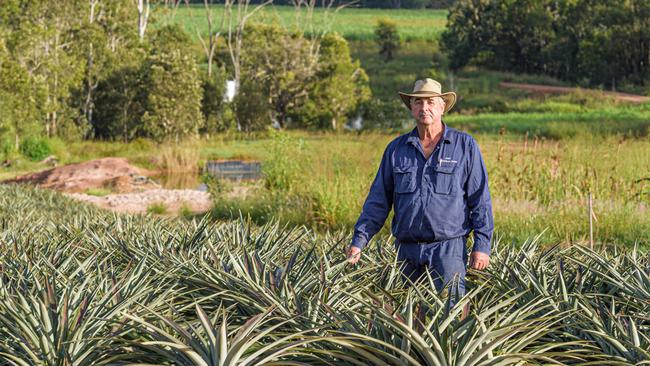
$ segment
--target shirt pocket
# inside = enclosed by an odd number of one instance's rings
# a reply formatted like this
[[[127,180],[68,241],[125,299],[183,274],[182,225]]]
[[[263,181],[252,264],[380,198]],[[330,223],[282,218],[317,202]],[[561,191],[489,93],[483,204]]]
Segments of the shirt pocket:
[[[455,173],[459,164],[455,163],[442,163],[433,167],[433,178],[434,192],[438,194],[449,195],[455,194],[457,190],[456,188],[455,179],[456,181]]]
[[[395,187],[395,193],[413,193],[416,189],[416,179],[417,167],[394,167]]]

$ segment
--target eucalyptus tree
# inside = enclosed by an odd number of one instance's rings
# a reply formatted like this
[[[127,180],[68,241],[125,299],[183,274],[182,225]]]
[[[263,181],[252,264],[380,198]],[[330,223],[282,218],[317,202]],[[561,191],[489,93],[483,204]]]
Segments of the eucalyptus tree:
[[[84,136],[88,137],[92,136],[92,128],[95,124],[94,117],[96,102],[96,91],[101,81],[108,77],[116,70],[133,63],[137,52],[137,48],[141,47],[130,30],[132,21],[130,0],[103,1],[99,0],[89,0],[82,10],[83,17],[80,25],[75,32],[77,38],[76,47],[79,57],[85,61],[84,80],[77,88],[75,98],[72,98],[71,104],[79,108],[80,112],[77,123]]]
[[[245,36],[245,52],[242,58],[242,68],[243,82],[259,89],[261,97],[266,99],[269,106],[269,120],[276,120],[281,128],[285,127],[291,110],[302,105],[309,95],[309,89],[317,70],[318,60],[310,50],[311,46],[311,41],[302,35],[289,33],[277,25],[257,25],[249,27]]]
[[[370,99],[371,93],[369,86],[369,78],[360,64],[359,60],[352,59],[347,41],[336,33],[329,33],[320,39],[320,47],[317,67],[313,82],[309,89],[309,96],[302,108],[296,110],[294,119],[300,120],[302,125],[325,129],[340,130],[344,125],[349,115],[357,110],[360,105]]]
[[[2,43],[0,43],[0,137],[11,144],[17,153],[20,149],[20,145],[23,138],[30,134],[37,135],[41,133],[41,126],[39,122],[43,115],[42,106],[44,102],[45,90],[44,85],[38,80],[29,75],[28,71],[14,60],[9,58]]]
[[[82,0],[74,0],[61,2],[12,0],[0,3],[2,21],[6,26],[5,40],[9,56],[26,70],[29,76],[42,81],[46,87],[45,91],[44,116],[41,122],[45,131],[48,136],[55,135],[60,124],[71,120],[75,112],[68,107],[67,102],[73,88],[79,83],[83,76],[83,63],[74,54],[72,50],[75,44],[73,29],[79,24],[78,14],[82,3]]]
[[[141,42],[144,41],[145,34],[149,19],[150,12],[151,8],[149,0],[137,0],[137,10],[138,16],[137,20],[138,30],[138,36]]]
[[[201,104],[202,94],[201,83],[195,55],[185,49],[190,42],[189,36],[178,26],[169,25],[156,30],[152,37],[152,46],[149,54],[141,67],[141,76],[144,111],[141,128],[138,134],[160,141],[169,139],[178,140],[187,136],[196,135],[203,124],[203,116],[201,112]]]

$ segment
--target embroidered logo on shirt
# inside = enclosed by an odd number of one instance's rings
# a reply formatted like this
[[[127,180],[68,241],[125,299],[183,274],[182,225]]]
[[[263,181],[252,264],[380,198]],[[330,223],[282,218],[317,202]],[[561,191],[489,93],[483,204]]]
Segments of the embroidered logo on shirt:
[[[446,157],[438,160],[440,165],[445,164],[455,164],[458,162],[455,160],[451,160],[451,158],[450,157]]]

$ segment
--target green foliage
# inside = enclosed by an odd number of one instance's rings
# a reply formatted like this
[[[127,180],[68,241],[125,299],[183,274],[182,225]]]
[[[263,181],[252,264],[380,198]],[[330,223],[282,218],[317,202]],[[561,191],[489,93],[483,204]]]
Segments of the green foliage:
[[[270,190],[284,192],[290,192],[298,179],[301,171],[299,163],[299,160],[295,158],[303,152],[305,147],[302,139],[293,138],[289,135],[280,131],[271,130],[271,142],[269,150],[269,158],[263,166],[263,170],[266,188]]]
[[[191,44],[191,39],[187,33],[179,25],[173,24],[168,24],[154,30],[150,36],[151,47],[151,51],[153,54],[168,53],[184,49]],[[185,51],[184,54],[190,54],[189,52]]]
[[[45,88],[38,78],[32,77],[27,70],[14,60],[10,59],[2,43],[0,43],[0,137],[13,140],[15,152],[20,148],[21,139],[30,134],[38,134],[42,129],[39,122],[44,116],[43,105],[45,101]]]
[[[133,62],[121,68],[116,68],[110,75],[98,82],[95,93],[95,114],[92,123],[94,137],[108,139],[117,139],[127,142],[137,137],[149,137],[157,141],[172,139],[178,140],[188,136],[196,135],[203,124],[203,116],[201,112],[201,98],[203,91],[196,62],[193,57],[182,51],[182,42],[188,41],[188,36],[179,33],[179,28],[170,26],[157,31],[152,41],[155,45],[142,62]]]
[[[278,26],[255,25],[248,28],[245,40],[245,52],[242,62],[242,80],[235,107],[240,124],[247,131],[254,121],[259,127],[268,118],[278,123],[282,129],[291,121],[292,126],[315,126],[321,128],[340,128],[344,125],[347,114],[355,110],[358,104],[369,96],[367,77],[357,62],[352,61],[347,43],[343,38],[335,34],[329,34],[321,38],[311,39],[298,34],[288,33]],[[267,102],[271,112],[270,117],[260,116],[259,109],[263,109]],[[250,112],[246,108],[254,108]]]
[[[168,210],[166,206],[163,202],[155,202],[150,204],[147,208],[147,213],[157,215],[162,215],[166,214]]]
[[[92,121],[93,137],[103,139],[119,140],[127,142],[142,134],[141,119],[145,111],[145,100],[147,92],[141,69],[134,67],[125,67],[116,70],[105,79],[99,82],[95,94],[95,112]]]
[[[318,60],[318,67],[313,84],[310,88],[309,97],[300,109],[296,109],[292,118],[298,122],[297,124],[324,129],[330,128],[334,130],[340,130],[344,126],[348,116],[352,113],[358,111],[360,105],[368,101],[371,95],[368,77],[362,68],[358,60],[352,60],[347,41],[335,33],[324,36],[320,41],[320,54]]]
[[[74,109],[69,106],[68,101],[74,89],[83,78],[84,64],[80,58],[76,57],[74,28],[79,26],[81,20],[77,16],[83,7],[80,1],[67,1],[51,4],[46,1],[20,1],[9,3],[2,13],[13,20],[3,23],[7,25],[5,37],[8,53],[12,59],[20,63],[33,78],[42,82],[46,102],[42,106],[44,113],[39,122],[48,136],[57,135],[59,127],[73,123],[76,114]],[[3,2],[0,7],[6,7]]]
[[[397,25],[393,20],[383,18],[378,20],[375,29],[376,41],[380,48],[379,54],[384,56],[386,62],[392,60],[394,53],[396,53],[400,46],[400,38],[397,29]]]
[[[226,74],[224,68],[217,68],[213,70],[213,75],[211,78],[205,77],[202,82],[202,89],[203,93],[201,101],[201,110],[205,123],[200,132],[203,134],[212,134],[225,131],[234,128],[226,117],[224,109],[225,109],[224,100],[225,90]]]
[[[201,83],[196,64],[193,58],[178,51],[172,51],[168,53],[151,54],[144,65],[146,90],[145,111],[142,117],[142,131],[143,135],[158,141],[169,139],[177,140],[189,136],[196,135],[203,122],[200,103],[202,94]]]
[[[69,139],[86,138],[94,125],[93,116],[95,101],[95,91],[99,82],[114,70],[131,61],[127,56],[133,48],[140,47],[132,35],[132,3],[128,0],[118,0],[107,2],[64,1],[58,2],[14,0],[0,3],[1,43],[5,44],[9,62],[16,62],[30,78],[32,102],[35,98],[40,112],[34,113],[33,108],[26,105],[16,105],[16,113],[29,114],[33,117],[24,119],[39,126],[37,133],[42,132],[49,136],[57,135]],[[20,91],[12,93],[20,99]]]
[[[27,137],[22,143],[19,150],[22,155],[33,161],[38,161],[42,160],[48,156],[52,154],[52,149],[49,142],[46,138],[34,137]]]
[[[268,100],[271,113],[271,119],[276,121],[282,128],[286,127],[290,111],[303,105],[308,95],[317,67],[316,41],[304,37],[300,34],[291,34],[277,25],[250,25],[247,30],[244,41],[245,46],[242,58],[242,88],[252,92],[254,88],[259,90],[260,97]],[[238,106],[237,111],[242,110]]]
[[[571,1],[503,0],[489,1],[461,0],[451,9],[448,19],[448,28],[441,37],[451,60],[451,67],[456,70],[470,62],[496,69],[530,73],[540,73],[587,85],[604,86],[614,88],[627,83],[639,85],[644,85],[650,77],[650,67],[647,63],[647,51],[650,47],[650,36],[646,31],[650,26],[650,4],[646,1],[614,2],[602,0],[595,1],[587,0]]]
[[[244,78],[237,89],[237,93],[232,103],[238,126],[242,131],[247,132],[266,129],[271,125],[272,121],[270,114],[271,106],[267,97],[265,97],[259,84],[255,83],[253,79]]]
[[[648,251],[611,247],[593,250],[580,246],[541,248],[536,238],[511,245],[496,241],[488,270],[468,273],[467,282],[468,294],[452,307],[446,294],[434,290],[430,276],[412,284],[403,283],[391,237],[379,236],[363,254],[360,266],[346,264],[341,245],[350,240],[347,232],[316,233],[304,228],[283,228],[275,223],[258,227],[245,220],[213,223],[207,220],[175,220],[141,215],[121,216],[78,203],[53,192],[4,185],[0,187],[0,238],[7,244],[0,247],[0,264],[5,274],[0,280],[0,357],[9,364],[90,365],[139,364],[255,365],[362,365],[442,365],[601,364],[608,365],[641,364],[650,357],[647,315],[650,287]],[[421,321],[416,315],[420,306],[430,309]],[[465,304],[471,306],[467,318],[459,319]]]

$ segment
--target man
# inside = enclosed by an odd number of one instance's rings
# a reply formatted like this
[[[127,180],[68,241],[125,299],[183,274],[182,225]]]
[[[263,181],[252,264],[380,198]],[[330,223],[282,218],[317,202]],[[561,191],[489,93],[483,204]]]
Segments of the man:
[[[417,122],[416,128],[392,141],[385,150],[381,163],[355,228],[353,239],[346,253],[349,262],[355,263],[359,260],[361,251],[372,237],[381,229],[391,209],[394,209],[392,232],[398,252],[398,260],[402,262],[402,272],[404,276],[414,282],[427,271],[431,272],[437,291],[441,290],[452,281],[452,295],[464,296],[467,257],[466,244],[469,234],[473,231],[474,243],[469,262],[472,268],[482,270],[488,266],[493,225],[492,209],[486,169],[476,141],[469,135],[446,126],[442,121],[442,116],[452,108],[456,101],[456,94],[452,92],[442,93],[440,83],[428,78],[416,81],[412,93],[398,93]]]

